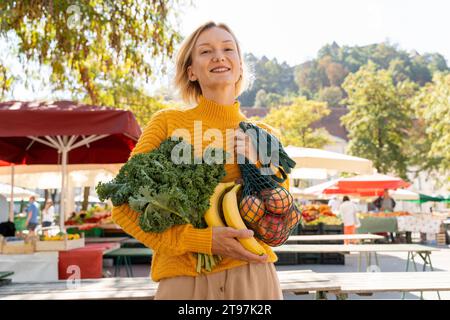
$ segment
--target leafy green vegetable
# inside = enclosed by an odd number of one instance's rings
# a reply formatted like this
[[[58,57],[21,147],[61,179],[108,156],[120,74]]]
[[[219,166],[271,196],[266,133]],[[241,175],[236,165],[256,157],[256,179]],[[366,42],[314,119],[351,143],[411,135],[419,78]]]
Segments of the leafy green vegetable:
[[[99,183],[96,188],[97,194],[102,201],[109,198],[116,207],[127,202],[132,209],[139,213],[139,225],[145,232],[162,232],[171,226],[191,223],[194,227],[201,228],[207,227],[203,215],[209,207],[209,200],[216,186],[226,174],[223,160],[220,164],[213,163],[212,158],[201,161],[195,161],[193,146],[178,138],[173,141],[169,139],[164,140],[158,148],[150,152],[135,155],[123,166],[116,177],[108,183]],[[176,145],[178,150],[190,150],[189,162],[177,164],[172,161],[172,151]],[[221,151],[224,161],[227,154],[221,149],[207,149],[203,154],[209,154],[213,157]]]

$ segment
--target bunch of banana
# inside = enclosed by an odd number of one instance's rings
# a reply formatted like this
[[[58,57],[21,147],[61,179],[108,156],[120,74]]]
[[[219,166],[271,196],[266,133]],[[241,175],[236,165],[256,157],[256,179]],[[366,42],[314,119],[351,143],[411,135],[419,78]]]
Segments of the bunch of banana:
[[[237,193],[242,185],[231,182],[226,183],[219,183],[216,187],[212,196],[210,199],[210,207],[207,211],[204,216],[206,222],[209,227],[224,227],[228,226],[237,229],[247,229],[247,228],[239,212]],[[199,274],[204,267],[206,271],[210,271],[223,259],[217,255],[209,256],[211,255],[198,254],[197,271]],[[264,248],[253,238],[238,239],[244,248],[253,253],[258,255],[262,255],[266,253]],[[225,219],[226,225],[224,222]]]
[[[237,193],[243,185],[237,183],[230,191],[226,193],[224,197],[222,202],[224,215],[227,225],[234,228],[239,230],[247,228],[240,214],[239,209],[237,197]],[[253,253],[259,255],[264,255],[266,252],[264,248],[258,243],[254,237],[248,238],[238,239],[244,248]]]

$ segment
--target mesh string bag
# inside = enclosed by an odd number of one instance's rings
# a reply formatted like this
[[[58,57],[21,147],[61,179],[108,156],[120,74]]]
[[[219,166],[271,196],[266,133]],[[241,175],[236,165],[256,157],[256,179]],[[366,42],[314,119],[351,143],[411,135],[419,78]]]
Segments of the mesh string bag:
[[[271,247],[282,245],[301,221],[301,213],[294,202],[291,193],[281,185],[287,178],[286,172],[290,172],[295,165],[294,161],[288,157],[278,139],[263,129],[249,123],[241,122],[240,126],[250,137],[252,142],[258,149],[258,155],[259,165],[252,164],[246,157],[244,163],[239,165],[243,182],[243,187],[238,195],[239,203],[239,211],[247,227],[253,230],[256,236]],[[280,158],[278,167],[273,162],[272,155],[265,158],[265,161],[261,161],[262,155],[259,151],[263,147],[279,153],[276,157]],[[276,142],[268,146],[263,144]],[[274,150],[274,146],[279,149]]]

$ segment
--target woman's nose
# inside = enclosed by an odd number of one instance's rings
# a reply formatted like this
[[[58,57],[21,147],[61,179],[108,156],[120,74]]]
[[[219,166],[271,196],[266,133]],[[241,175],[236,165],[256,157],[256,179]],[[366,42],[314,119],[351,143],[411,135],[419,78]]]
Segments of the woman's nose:
[[[213,59],[213,61],[217,62],[222,61],[224,61],[224,56],[220,55],[216,55]]]

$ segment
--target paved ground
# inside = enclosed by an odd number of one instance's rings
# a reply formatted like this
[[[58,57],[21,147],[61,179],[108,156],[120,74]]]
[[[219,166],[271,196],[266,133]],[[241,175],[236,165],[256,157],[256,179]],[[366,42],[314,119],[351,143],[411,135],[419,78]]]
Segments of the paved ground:
[[[357,254],[350,254],[345,257],[346,265],[291,265],[277,266],[277,270],[312,270],[315,272],[326,272],[330,273],[341,272],[357,272],[358,266]],[[401,272],[405,271],[406,265],[407,252],[403,253],[392,253],[379,255],[381,268],[381,272]],[[431,260],[435,271],[450,271],[450,246],[444,247],[440,247],[441,251],[432,253]],[[378,293],[369,297],[365,296],[363,297],[356,295],[350,295],[348,299],[401,299],[401,293]],[[149,276],[150,272],[150,264],[137,264],[133,266],[133,272],[134,276],[141,277]],[[299,295],[286,294],[284,299],[295,300],[307,300],[314,299],[314,294]],[[418,292],[406,293],[406,299],[420,299],[420,293]],[[433,292],[424,293],[424,299],[437,299],[437,294]],[[450,300],[450,292],[441,292],[441,299]],[[105,267],[105,271],[110,272],[112,276],[114,272],[114,267]],[[416,260],[418,270],[422,270],[423,264]],[[122,276],[125,276],[125,270],[122,270]],[[334,297],[330,296],[331,300]],[[363,266],[364,268],[364,259]]]

